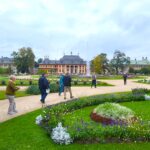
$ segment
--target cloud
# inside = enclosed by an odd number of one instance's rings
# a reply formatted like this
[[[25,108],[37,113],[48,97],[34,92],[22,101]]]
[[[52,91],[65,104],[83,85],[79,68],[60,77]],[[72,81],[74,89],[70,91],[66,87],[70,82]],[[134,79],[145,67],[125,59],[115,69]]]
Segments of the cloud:
[[[76,0],[10,0],[0,0],[0,34],[2,35],[0,38],[0,49],[1,55],[10,55],[11,51],[19,48],[23,46],[29,46],[33,48],[37,57],[42,57],[45,55],[49,55],[53,58],[57,58],[61,57],[63,53],[72,51],[76,54],[79,52],[82,57],[89,59],[102,52],[108,53],[108,56],[111,58],[115,49],[119,49],[127,53],[128,56],[134,57],[147,56],[149,47],[150,35],[150,12],[149,8],[150,2],[149,0],[123,0],[125,1],[119,0],[81,0],[77,2]]]

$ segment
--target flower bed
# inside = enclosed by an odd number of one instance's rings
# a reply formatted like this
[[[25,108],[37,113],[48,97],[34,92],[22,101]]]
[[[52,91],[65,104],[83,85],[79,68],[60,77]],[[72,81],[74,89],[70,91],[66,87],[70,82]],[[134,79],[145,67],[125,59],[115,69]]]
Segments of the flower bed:
[[[97,122],[100,122],[104,124],[120,124],[120,125],[124,124],[128,124],[133,122],[134,120],[135,122],[136,117],[134,116],[134,112],[128,108],[125,107],[118,104],[112,103],[105,103],[101,105],[100,105],[95,108],[91,114],[91,119]]]
[[[72,142],[68,142],[66,143],[76,142],[86,143],[88,141],[92,143],[96,138],[97,140],[96,141],[103,143],[103,141],[105,141],[109,142],[109,139],[113,139],[113,141],[125,142],[128,141],[130,142],[135,141],[150,141],[150,134],[149,125],[147,122],[143,124],[140,121],[135,123],[135,124],[123,126],[120,124],[116,126],[116,124],[111,124],[107,126],[104,126],[98,123],[91,121],[88,122],[82,119],[81,117],[81,121],[77,120],[74,123],[70,124],[70,123],[66,125],[64,121],[65,117],[65,115],[70,113],[78,109],[84,108],[84,107],[96,105],[101,104],[107,101],[108,102],[116,102],[137,101],[145,101],[144,96],[140,96],[138,97],[131,94],[120,94],[116,95],[101,95],[86,97],[63,103],[51,106],[44,111],[43,118],[40,124],[47,132],[50,136],[51,138],[54,130],[60,121],[62,124],[61,128],[65,129],[66,133],[62,134],[62,138],[60,138],[60,142],[56,140],[53,141],[60,144],[66,144],[65,142],[61,142],[64,141],[64,136],[65,134],[67,139]]]

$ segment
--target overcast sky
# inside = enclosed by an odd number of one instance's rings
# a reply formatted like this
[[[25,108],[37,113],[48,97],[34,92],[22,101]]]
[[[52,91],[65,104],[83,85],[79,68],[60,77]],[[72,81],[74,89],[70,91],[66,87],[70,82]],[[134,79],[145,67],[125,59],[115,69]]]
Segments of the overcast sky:
[[[126,55],[132,58],[141,58],[142,56],[150,58],[150,0],[0,0],[0,56],[10,56],[11,52],[17,50],[22,47],[31,47],[33,50],[37,58],[47,56],[51,59],[58,59],[64,55],[62,54],[70,54],[71,50],[74,54],[78,54],[86,60],[89,60],[99,53],[107,53],[109,58],[111,58],[115,50],[118,49],[126,53]]]

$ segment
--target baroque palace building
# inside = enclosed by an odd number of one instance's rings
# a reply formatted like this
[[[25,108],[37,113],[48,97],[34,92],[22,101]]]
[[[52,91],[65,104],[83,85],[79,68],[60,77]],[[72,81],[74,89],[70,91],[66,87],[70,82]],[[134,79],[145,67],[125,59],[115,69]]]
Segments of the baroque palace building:
[[[141,60],[134,59],[136,60],[131,60],[130,63],[130,67],[134,69],[135,70],[139,70],[146,67],[150,67],[150,62],[147,57],[144,58],[143,56]]]
[[[65,55],[61,58],[58,60],[51,60],[47,57],[45,57],[45,58],[41,64],[39,64],[39,69],[42,70],[46,70],[48,74],[49,73],[51,74],[53,73],[58,74],[65,73],[63,74],[68,73],[77,75],[81,74],[79,75],[85,75],[87,71],[86,65],[86,61],[85,61],[78,55],[72,55],[72,52],[71,55]]]

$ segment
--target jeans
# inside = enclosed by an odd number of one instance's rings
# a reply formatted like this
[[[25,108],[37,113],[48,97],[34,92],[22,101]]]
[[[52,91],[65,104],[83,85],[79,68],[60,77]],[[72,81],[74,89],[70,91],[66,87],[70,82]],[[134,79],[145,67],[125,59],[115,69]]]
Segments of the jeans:
[[[91,89],[94,85],[96,89],[96,80],[92,80]]]
[[[44,103],[45,103],[45,99],[47,95],[46,90],[47,89],[42,89],[40,90],[41,92],[41,102]]]

